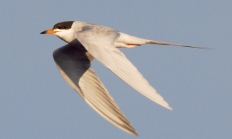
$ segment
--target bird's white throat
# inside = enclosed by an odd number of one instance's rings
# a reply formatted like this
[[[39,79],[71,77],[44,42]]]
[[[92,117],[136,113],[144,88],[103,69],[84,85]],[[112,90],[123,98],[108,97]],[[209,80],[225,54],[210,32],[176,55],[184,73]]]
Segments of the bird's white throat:
[[[55,35],[64,41],[68,43],[69,43],[75,39],[75,31],[72,29],[63,30],[59,29],[55,29],[55,31],[57,31],[55,34]]]

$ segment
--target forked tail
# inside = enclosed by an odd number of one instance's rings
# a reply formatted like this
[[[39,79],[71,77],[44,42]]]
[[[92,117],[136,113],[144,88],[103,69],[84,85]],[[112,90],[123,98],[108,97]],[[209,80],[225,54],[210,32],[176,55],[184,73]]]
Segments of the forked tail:
[[[145,43],[147,44],[152,44],[163,45],[176,46],[187,47],[192,48],[205,49],[209,49],[210,51],[211,48],[204,47],[194,46],[180,44],[176,44],[165,42],[156,41],[152,40],[150,40]]]

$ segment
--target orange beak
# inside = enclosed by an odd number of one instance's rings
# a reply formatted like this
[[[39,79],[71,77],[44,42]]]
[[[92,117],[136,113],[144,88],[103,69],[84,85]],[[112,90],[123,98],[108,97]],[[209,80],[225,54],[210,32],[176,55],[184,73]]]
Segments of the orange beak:
[[[54,31],[53,29],[49,29],[40,33],[41,34],[54,34],[58,31]]]

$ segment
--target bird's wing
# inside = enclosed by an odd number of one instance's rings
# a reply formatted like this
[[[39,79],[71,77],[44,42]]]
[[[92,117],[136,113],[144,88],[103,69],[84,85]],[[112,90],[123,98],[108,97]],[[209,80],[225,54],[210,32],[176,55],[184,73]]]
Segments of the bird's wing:
[[[115,48],[114,44],[116,39],[118,38],[120,34],[114,30],[112,29],[99,26],[94,26],[90,27],[87,27],[83,28],[83,30],[76,33],[76,37],[79,41],[92,56],[98,60],[128,84],[131,86],[136,90],[145,96],[157,103],[169,109],[172,109],[169,105],[157,92],[148,82],[136,68],[125,56],[122,52],[119,51],[119,49]]]
[[[97,76],[94,71],[90,66],[90,61],[88,57],[88,54],[81,44],[79,46],[75,46],[68,44],[54,51],[53,56],[57,66],[60,72],[63,77],[72,88],[79,93],[86,102],[97,112],[103,117],[121,129],[127,132],[132,134],[137,135],[135,130],[120,110],[118,106],[108,92]]]

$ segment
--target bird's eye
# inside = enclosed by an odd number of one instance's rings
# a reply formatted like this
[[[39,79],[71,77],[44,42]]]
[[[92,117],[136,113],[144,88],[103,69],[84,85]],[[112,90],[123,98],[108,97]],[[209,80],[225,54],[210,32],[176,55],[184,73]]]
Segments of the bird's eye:
[[[56,26],[53,28],[58,29],[66,29],[66,26]]]

